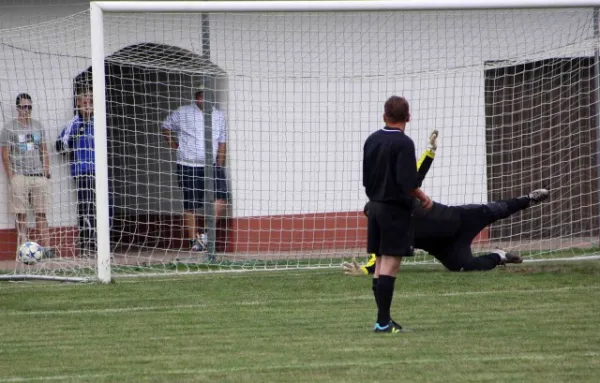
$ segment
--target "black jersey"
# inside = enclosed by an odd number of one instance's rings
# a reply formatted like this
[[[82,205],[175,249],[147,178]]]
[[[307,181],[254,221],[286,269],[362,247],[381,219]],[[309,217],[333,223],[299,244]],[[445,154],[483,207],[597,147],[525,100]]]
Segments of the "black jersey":
[[[386,127],[371,134],[367,139],[364,145],[363,160],[363,184],[367,196],[371,201],[401,206],[408,209],[412,209],[412,198],[409,193],[418,187],[417,169],[414,142],[400,130]]]
[[[432,208],[428,210],[422,208],[420,204],[415,199],[413,214],[413,218],[415,238],[415,247],[422,249],[432,254],[438,255],[441,251],[445,251],[448,243],[454,241],[461,227],[461,216],[458,208],[434,202]]]

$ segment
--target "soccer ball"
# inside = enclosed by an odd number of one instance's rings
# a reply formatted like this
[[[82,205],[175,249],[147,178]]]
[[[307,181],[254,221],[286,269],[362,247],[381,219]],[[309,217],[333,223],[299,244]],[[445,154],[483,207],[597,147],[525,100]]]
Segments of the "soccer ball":
[[[43,255],[43,251],[42,247],[38,244],[34,242],[26,242],[19,248],[18,253],[18,260],[25,264],[30,265],[34,264],[41,260]]]

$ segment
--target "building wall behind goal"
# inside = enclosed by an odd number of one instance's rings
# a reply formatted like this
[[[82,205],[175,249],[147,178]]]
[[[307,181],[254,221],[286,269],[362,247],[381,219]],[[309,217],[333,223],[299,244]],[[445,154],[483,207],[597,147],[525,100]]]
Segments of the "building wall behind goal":
[[[357,14],[338,14],[325,17],[314,14],[210,15],[211,60],[228,74],[227,105],[229,140],[228,166],[233,198],[232,213],[233,218],[360,211],[365,200],[361,179],[362,144],[368,135],[382,126],[382,104],[392,94],[404,95],[411,103],[413,120],[406,131],[414,139],[418,153],[425,149],[427,136],[433,127],[441,130],[439,155],[423,187],[438,201],[449,204],[486,202],[487,196],[485,128],[484,61],[582,55],[580,42],[591,36],[591,10],[568,11],[557,10],[538,15],[528,12],[506,11],[492,15],[484,12]],[[63,125],[72,115],[72,80],[89,66],[89,14],[70,16],[76,10],[86,8],[86,2],[76,6],[19,9],[19,14],[38,22],[40,12],[67,17],[58,24],[32,28],[5,29],[16,26],[12,12],[0,12],[2,43],[0,50],[0,96],[5,117],[14,114],[14,96],[25,90],[34,97],[34,116],[45,125],[52,144]],[[149,42],[171,45],[201,53],[201,33],[196,15],[133,15],[105,15],[107,55],[134,43]],[[52,181],[53,203],[49,216],[51,227],[75,225],[75,196],[64,160],[52,151],[53,177]],[[139,188],[126,189],[126,208],[141,212],[150,211],[167,214],[180,214],[181,205],[178,194],[171,194],[172,201],[153,201],[132,196]],[[13,228],[13,218],[7,211],[6,191],[0,193],[0,229]],[[174,179],[169,173],[152,179],[138,178],[142,190],[151,184],[173,187]],[[165,145],[146,127],[134,131],[137,141]],[[164,150],[157,150],[158,160],[168,161]],[[6,190],[5,173],[0,172],[0,186]],[[155,113],[153,118],[164,118],[168,110]],[[577,42],[577,52],[568,51]],[[147,126],[160,126],[157,120]]]

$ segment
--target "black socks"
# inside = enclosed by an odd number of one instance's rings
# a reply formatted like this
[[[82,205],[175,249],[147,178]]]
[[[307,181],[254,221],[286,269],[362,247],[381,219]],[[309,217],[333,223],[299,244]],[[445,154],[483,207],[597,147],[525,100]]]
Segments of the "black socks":
[[[394,291],[395,277],[384,275],[380,275],[378,279],[374,279],[373,285],[375,297],[377,303],[378,309],[377,322],[380,326],[384,326],[388,325],[391,319],[390,310]]]

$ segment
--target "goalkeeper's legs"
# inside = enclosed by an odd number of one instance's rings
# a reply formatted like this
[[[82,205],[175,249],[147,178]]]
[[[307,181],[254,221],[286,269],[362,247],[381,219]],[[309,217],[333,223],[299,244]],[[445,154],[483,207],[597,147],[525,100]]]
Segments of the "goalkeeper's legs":
[[[487,204],[473,205],[465,205],[457,207],[460,212],[461,220],[459,241],[470,243],[484,228],[501,219],[506,218],[515,213],[528,207],[530,203],[529,197],[519,197],[514,199],[492,202]]]
[[[471,243],[472,241],[484,228],[497,221],[508,217],[514,214],[546,199],[550,195],[547,189],[539,189],[533,191],[528,195],[510,199],[497,201],[482,205],[466,205],[455,207],[460,211],[461,217],[460,236],[459,241]]]
[[[471,242],[463,240],[456,243],[450,248],[448,252],[441,256],[436,257],[444,266],[447,270],[456,272],[461,271],[490,270],[496,267],[500,262],[500,258],[497,256],[487,255],[476,257],[473,256],[471,249]]]
[[[470,244],[462,242],[455,245],[449,253],[442,257],[437,258],[449,271],[485,271],[494,269],[497,265],[504,265],[508,263],[522,263],[522,258],[517,254],[508,252],[498,249],[484,255],[478,256],[473,256]]]
[[[489,220],[488,225],[497,221],[508,217],[518,212],[543,201],[549,197],[549,191],[545,189],[537,189],[527,195],[516,198],[489,203],[485,206],[489,209],[488,220]]]

